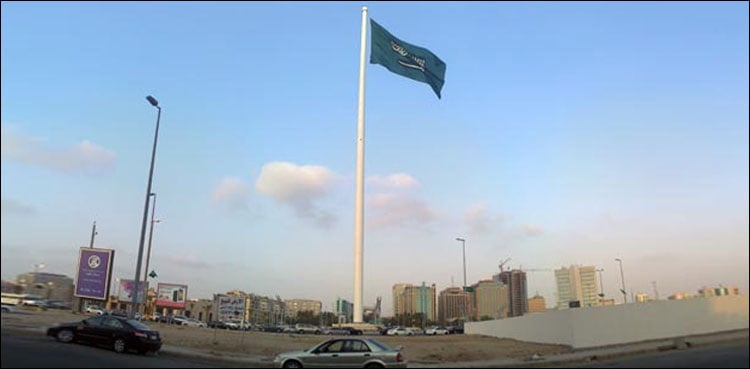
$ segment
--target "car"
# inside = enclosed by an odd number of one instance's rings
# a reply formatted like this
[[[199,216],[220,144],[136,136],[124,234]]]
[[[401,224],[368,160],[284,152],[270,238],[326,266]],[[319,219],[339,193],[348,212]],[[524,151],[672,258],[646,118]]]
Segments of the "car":
[[[295,331],[300,334],[304,334],[307,333],[311,334],[315,334],[317,335],[322,333],[322,330],[318,327],[310,324],[300,323],[299,323],[294,326]]]
[[[448,329],[444,327],[437,326],[433,326],[425,330],[425,335],[446,335],[450,333]]]
[[[184,325],[196,327],[203,328],[207,327],[206,323],[203,322],[196,319],[190,318],[189,317]]]
[[[86,307],[86,313],[92,313],[98,315],[108,315],[109,313],[107,310],[97,305],[90,305]]]
[[[16,312],[16,309],[14,305],[6,304],[2,304],[2,312],[10,312],[8,313]]]
[[[46,334],[64,343],[77,342],[84,342],[111,347],[116,353],[122,353],[130,350],[134,350],[140,353],[155,352],[161,349],[162,343],[159,332],[150,328],[139,321],[110,315],[92,316],[79,322],[58,324],[48,328]]]
[[[372,338],[334,338],[322,342],[305,351],[297,351],[278,354],[274,359],[274,367],[283,368],[351,367],[407,368],[407,362],[401,352],[401,347],[392,348],[385,344]]]

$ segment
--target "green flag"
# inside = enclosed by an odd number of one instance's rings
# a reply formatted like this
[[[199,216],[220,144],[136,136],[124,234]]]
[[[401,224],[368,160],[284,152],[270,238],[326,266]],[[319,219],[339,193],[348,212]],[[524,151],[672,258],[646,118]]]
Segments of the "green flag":
[[[371,18],[371,46],[370,63],[382,65],[392,72],[408,78],[429,84],[438,97],[441,98],[441,90],[444,83],[446,64],[434,54],[428,50],[405,42],[395,37]]]

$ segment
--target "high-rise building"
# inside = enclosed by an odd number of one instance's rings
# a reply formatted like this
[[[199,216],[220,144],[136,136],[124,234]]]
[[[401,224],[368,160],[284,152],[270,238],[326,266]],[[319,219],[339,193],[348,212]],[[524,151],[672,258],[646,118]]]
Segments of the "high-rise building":
[[[413,314],[422,313],[426,319],[435,321],[437,319],[436,292],[435,283],[429,286],[423,282],[421,286],[415,286],[411,284],[397,284],[393,286],[394,310],[394,316],[408,314]]]
[[[528,305],[526,273],[521,270],[513,270],[509,271],[503,271],[497,276],[499,281],[507,286],[508,290],[509,304],[509,312],[508,317],[521,316],[528,312]]]
[[[472,286],[473,291],[474,313],[475,320],[482,320],[488,318],[497,319],[509,317],[510,310],[510,300],[508,294],[508,287],[502,283],[491,280],[482,280]]]
[[[598,282],[596,276],[596,266],[576,266],[572,265],[568,268],[555,269],[555,274],[558,296],[557,305],[558,309],[565,309],[573,304],[581,307],[590,306],[600,306],[600,299],[598,295]]]
[[[472,303],[470,294],[468,292],[464,292],[461,287],[449,287],[440,292],[439,299],[439,322],[444,325],[455,324],[456,321],[469,320],[465,318],[473,315]]]
[[[335,313],[337,317],[339,323],[348,323],[353,321],[353,303],[343,299],[339,298],[336,301],[335,309]]]
[[[528,312],[530,313],[541,312],[545,312],[546,310],[546,303],[544,297],[540,295],[536,295],[533,297],[528,299]]]

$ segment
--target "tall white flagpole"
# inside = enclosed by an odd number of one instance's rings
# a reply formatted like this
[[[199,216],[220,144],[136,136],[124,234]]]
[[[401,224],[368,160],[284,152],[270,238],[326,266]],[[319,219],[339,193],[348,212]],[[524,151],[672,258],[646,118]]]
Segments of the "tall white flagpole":
[[[357,154],[357,166],[355,212],[355,229],[354,272],[354,302],[353,323],[363,323],[363,307],[362,303],[363,287],[363,249],[364,231],[363,227],[364,213],[364,160],[365,88],[365,66],[367,27],[367,7],[363,5],[362,10],[361,41],[359,79],[358,119]]]

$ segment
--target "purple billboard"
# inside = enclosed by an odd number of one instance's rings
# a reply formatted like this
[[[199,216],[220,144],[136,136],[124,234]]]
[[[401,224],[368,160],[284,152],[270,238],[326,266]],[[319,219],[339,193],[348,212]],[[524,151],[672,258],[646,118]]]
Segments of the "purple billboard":
[[[106,300],[109,290],[109,285],[114,254],[114,250],[109,249],[89,248],[83,247],[80,248],[74,296],[78,297],[102,300]]]

